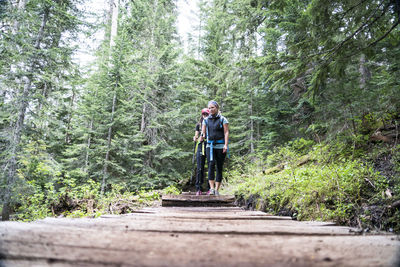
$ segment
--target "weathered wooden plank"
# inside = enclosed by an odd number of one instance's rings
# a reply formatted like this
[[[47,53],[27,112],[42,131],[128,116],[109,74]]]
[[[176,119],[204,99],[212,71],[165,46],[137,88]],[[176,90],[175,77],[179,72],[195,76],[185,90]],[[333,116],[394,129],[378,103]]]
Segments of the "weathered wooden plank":
[[[199,196],[188,194],[183,194],[179,195],[166,195],[162,196],[162,199],[169,199],[187,201],[187,200],[205,202],[212,201],[231,202],[235,200],[235,197],[230,195],[222,195],[218,196],[212,195],[199,195]]]
[[[196,192],[190,191],[186,192],[183,192],[179,195],[169,195],[172,196],[183,196],[190,195],[198,197],[216,197],[218,196],[212,195],[207,195],[204,191],[201,196],[196,196]],[[219,195],[219,197],[233,197],[234,199],[234,196],[228,195]]]
[[[190,194],[182,194],[180,195],[166,195],[162,196],[162,206],[205,206],[209,207],[210,206],[226,207],[227,206],[235,206],[234,203],[235,199],[234,196],[224,195],[225,196],[206,195],[202,195],[198,196]]]
[[[395,235],[360,235],[350,232],[351,228],[332,226],[328,223],[316,222],[298,222],[285,218],[281,220],[260,220],[271,216],[261,212],[245,211],[235,207],[229,208],[171,208],[153,208],[145,212],[119,216],[113,216],[94,219],[49,218],[31,223],[0,222],[0,266],[109,266],[281,266],[285,267],[294,266],[328,267],[335,266],[396,266],[397,254],[400,248],[400,243]],[[218,257],[210,257],[216,250],[217,245]]]

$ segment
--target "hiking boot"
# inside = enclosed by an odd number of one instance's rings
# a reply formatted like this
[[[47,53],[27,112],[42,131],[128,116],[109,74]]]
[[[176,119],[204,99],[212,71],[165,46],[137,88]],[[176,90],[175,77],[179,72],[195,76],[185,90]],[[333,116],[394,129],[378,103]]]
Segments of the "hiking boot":
[[[210,189],[207,193],[207,195],[215,195],[215,190],[214,189]]]
[[[215,194],[214,192],[215,196],[219,196],[220,195],[218,190],[215,190]]]
[[[202,190],[201,192],[200,190],[196,192],[196,196],[202,195]]]

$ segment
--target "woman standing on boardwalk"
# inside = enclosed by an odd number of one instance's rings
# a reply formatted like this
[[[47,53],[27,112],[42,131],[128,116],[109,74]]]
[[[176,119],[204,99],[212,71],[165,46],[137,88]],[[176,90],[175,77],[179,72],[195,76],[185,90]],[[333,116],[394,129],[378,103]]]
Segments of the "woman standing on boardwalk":
[[[208,178],[210,187],[209,194],[218,196],[222,180],[223,166],[225,157],[228,150],[229,132],[228,120],[223,116],[222,116],[220,112],[218,103],[213,100],[208,103],[208,108],[211,114],[203,121],[202,128],[202,135],[199,140],[202,141],[206,135],[207,139],[207,150],[208,174]]]

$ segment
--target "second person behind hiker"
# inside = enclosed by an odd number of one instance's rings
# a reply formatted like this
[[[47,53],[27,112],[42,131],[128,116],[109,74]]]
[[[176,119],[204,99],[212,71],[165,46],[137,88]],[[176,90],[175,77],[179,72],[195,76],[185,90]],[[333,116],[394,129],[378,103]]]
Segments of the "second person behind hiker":
[[[208,108],[211,114],[203,121],[202,128],[202,135],[199,140],[202,141],[203,136],[207,136],[207,152],[208,172],[208,176],[210,188],[209,194],[214,195],[219,195],[219,190],[221,185],[224,160],[228,150],[229,132],[228,121],[225,117],[220,114],[218,102],[214,101],[210,101],[208,104]]]
[[[209,111],[207,108],[203,108],[201,112],[202,113],[199,121],[196,125],[195,135],[193,139],[195,142],[200,141],[195,148],[197,148],[196,155],[197,167],[196,176],[196,180],[195,184],[196,188],[196,195],[201,195],[202,193],[202,185],[204,181],[205,164],[206,152],[206,148],[205,143],[202,139],[202,141],[198,140],[201,135],[201,130],[202,124],[205,118],[209,117]]]

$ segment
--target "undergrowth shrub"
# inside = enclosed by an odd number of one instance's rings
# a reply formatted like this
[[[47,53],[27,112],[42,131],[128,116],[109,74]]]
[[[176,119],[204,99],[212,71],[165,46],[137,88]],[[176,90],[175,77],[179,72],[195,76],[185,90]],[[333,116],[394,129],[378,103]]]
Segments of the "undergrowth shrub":
[[[17,220],[30,221],[52,216],[79,217],[91,216],[89,217],[97,217],[103,214],[122,214],[131,212],[141,207],[152,205],[153,202],[159,200],[160,196],[159,192],[155,191],[147,191],[131,192],[127,191],[125,185],[112,185],[111,190],[101,195],[100,187],[100,183],[88,179],[86,184],[77,185],[75,179],[62,178],[45,184],[44,188],[35,181],[30,181],[27,185],[30,193],[21,195],[20,202],[16,216]]]
[[[12,202],[13,208],[16,212],[14,217],[18,220],[29,221],[44,218],[50,216],[85,217],[83,216],[97,217],[103,214],[121,214],[131,212],[141,207],[151,205],[160,198],[160,192],[153,190],[137,190],[133,192],[129,190],[130,186],[123,183],[120,184],[114,183],[108,186],[105,193],[101,194],[100,183],[87,178],[83,172],[78,170],[67,171],[62,168],[61,164],[57,163],[47,151],[44,142],[39,140],[30,142],[23,147],[19,160],[18,178],[15,183],[16,185],[13,189],[13,197]]]
[[[233,194],[249,208],[253,208],[280,215],[289,215],[300,220],[313,220],[334,221],[340,224],[359,226],[368,225],[368,218],[362,215],[365,206],[381,201],[386,197],[382,194],[388,187],[387,181],[380,173],[375,171],[372,164],[359,159],[352,159],[351,149],[339,142],[333,145],[317,144],[308,147],[308,153],[305,158],[305,150],[296,148],[293,144],[276,150],[273,154],[267,157],[266,166],[262,166],[259,162],[249,164],[245,167],[240,163],[235,163],[228,172],[229,182],[225,184],[225,192]],[[281,168],[272,168],[278,164]],[[306,160],[299,161],[302,157]],[[273,170],[270,174],[268,170]]]
[[[165,195],[169,194],[174,195],[179,195],[181,192],[180,188],[179,190],[175,185],[171,185],[163,189],[162,193]]]

